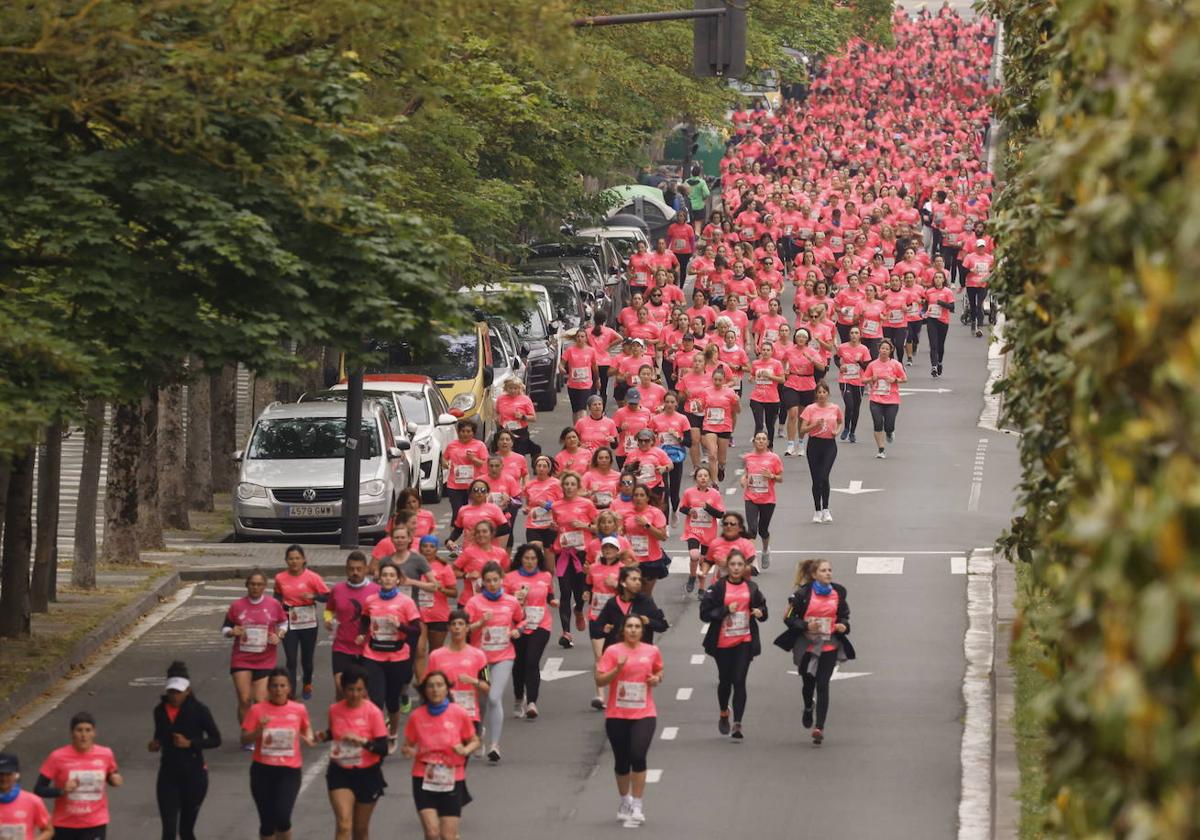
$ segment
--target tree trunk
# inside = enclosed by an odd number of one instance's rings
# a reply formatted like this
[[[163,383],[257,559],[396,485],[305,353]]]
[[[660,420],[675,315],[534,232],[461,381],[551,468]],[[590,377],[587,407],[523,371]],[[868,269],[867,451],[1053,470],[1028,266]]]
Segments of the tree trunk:
[[[7,503],[7,494],[10,483],[11,471],[12,463],[9,457],[0,457],[0,540],[2,540],[4,529],[4,522]],[[2,555],[0,555],[0,564],[2,564]]]
[[[140,413],[142,438],[137,461],[137,481],[139,509],[137,531],[139,550],[165,550],[162,519],[159,506],[158,430],[159,394],[157,389],[153,389],[140,401]]]
[[[84,422],[84,443],[77,501],[74,531],[74,554],[72,568],[72,585],[77,588],[88,590],[96,588],[96,565],[97,555],[96,522],[99,482],[103,451],[103,433],[106,420],[105,403],[102,398],[92,398],[88,400]]]
[[[106,485],[104,538],[101,551],[101,561],[109,563],[134,564],[139,562],[137,527],[139,515],[138,492],[138,456],[142,441],[142,429],[139,403],[121,403],[116,406],[113,416]]]
[[[258,415],[270,404],[276,401],[276,385],[274,381],[255,372],[252,377],[251,396],[251,422],[257,419]]]
[[[241,446],[236,439],[236,408],[237,370],[236,365],[227,365],[211,379],[211,468],[213,491],[217,493],[230,493],[237,479],[237,464],[232,459],[231,454]]]
[[[13,457],[5,509],[5,525],[3,539],[3,568],[0,572],[0,637],[27,637],[31,634],[30,561],[32,542],[32,495],[34,476],[34,450],[31,446],[26,452]]]
[[[186,478],[185,433],[183,423],[183,388],[179,384],[160,390],[159,395],[159,409],[158,462],[160,470],[159,485],[159,506],[163,524],[167,528],[186,530],[190,528]]]
[[[187,410],[188,423],[186,433],[186,477],[188,500],[191,510],[210,511],[214,509],[213,495],[211,405],[210,400],[211,386],[209,376],[200,376],[188,385]],[[199,360],[193,358],[192,365],[196,370],[200,368]]]
[[[50,602],[54,599],[54,582],[57,548],[57,533],[59,521],[63,422],[60,416],[47,427],[45,443],[41,448],[38,460],[38,492],[36,538],[31,588],[31,598],[33,611],[41,613],[48,612]]]

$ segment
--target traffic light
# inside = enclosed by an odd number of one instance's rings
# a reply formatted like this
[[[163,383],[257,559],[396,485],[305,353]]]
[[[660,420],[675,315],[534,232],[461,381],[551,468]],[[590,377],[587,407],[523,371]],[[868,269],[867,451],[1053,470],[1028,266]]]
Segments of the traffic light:
[[[746,25],[746,15],[748,0],[694,0],[694,9],[726,9],[723,15],[694,19],[694,60],[693,71],[696,76],[740,77],[745,73]]]

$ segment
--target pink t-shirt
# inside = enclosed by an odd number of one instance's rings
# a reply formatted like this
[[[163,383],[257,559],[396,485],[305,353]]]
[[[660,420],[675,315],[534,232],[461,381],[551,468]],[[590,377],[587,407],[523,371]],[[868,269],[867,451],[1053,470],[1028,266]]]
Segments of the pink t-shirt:
[[[712,379],[709,373],[699,373],[689,372],[678,378],[678,390],[686,395],[681,409],[686,413],[699,416],[703,413],[703,402],[705,392],[712,387]]]
[[[465,445],[457,439],[450,442],[445,449],[444,455],[450,467],[449,474],[447,478],[447,486],[453,489],[467,489],[476,476],[481,475],[485,472],[488,453],[487,447],[480,440],[473,440]],[[484,465],[476,466],[468,460],[468,454],[472,454],[484,461]]]
[[[656,442],[659,447],[668,445],[682,447],[684,437],[690,429],[690,424],[685,416],[676,411],[670,414],[664,412],[654,415],[650,422],[649,427],[656,435]]]
[[[464,575],[464,585],[459,598],[459,606],[465,606],[472,596],[481,591],[481,576],[484,566],[491,561],[496,561],[505,572],[509,569],[510,559],[505,549],[495,543],[486,549],[473,542],[465,546],[453,566]]]
[[[724,604],[730,611],[720,623],[718,638],[718,648],[728,648],[751,642],[750,618],[750,590],[746,583],[733,584],[726,582]]]
[[[347,769],[367,768],[381,763],[381,757],[363,746],[345,741],[348,736],[355,736],[369,741],[389,735],[382,711],[372,701],[366,700],[356,708],[352,708],[344,700],[330,705],[328,712],[329,725],[332,735],[330,761]]]
[[[519,481],[510,475],[502,471],[499,477],[488,475],[482,476],[479,480],[486,482],[489,488],[488,501],[500,507],[504,495],[509,496],[509,501],[521,495],[521,487]],[[506,521],[509,519],[505,513]]]
[[[818,352],[810,346],[800,347],[794,344],[788,348],[785,358],[788,365],[788,375],[784,383],[785,386],[797,391],[812,391],[815,387],[815,361],[820,358]]]
[[[411,658],[416,639],[408,639],[402,627],[420,620],[420,612],[412,598],[400,591],[390,599],[382,597],[382,592],[376,592],[364,600],[363,615],[370,620],[366,639],[362,652],[364,658],[382,662],[402,662]]]
[[[644,511],[631,510],[623,516],[623,529],[630,542],[632,552],[640,562],[656,561],[663,555],[658,539],[649,532],[648,527],[666,529],[666,519],[664,514],[658,507],[648,506]],[[639,524],[636,520],[639,516],[647,520],[649,526]]]
[[[484,651],[489,665],[502,661],[515,659],[515,651],[510,634],[511,630],[520,626],[525,619],[525,614],[519,602],[511,595],[503,594],[494,602],[481,593],[472,597],[465,607],[472,624],[484,617],[485,612],[491,612],[491,617],[483,626],[471,633],[470,643]]]
[[[828,595],[821,595],[813,590],[804,617],[807,620],[818,618],[827,618],[831,626],[836,623],[836,617],[840,599],[836,589]],[[822,651],[836,650],[836,645],[829,643],[822,645]],[[808,650],[812,652],[813,644],[808,644]]]
[[[528,635],[537,629],[551,630],[552,625],[552,614],[547,602],[553,597],[554,587],[553,579],[549,572],[540,571],[531,576],[525,576],[520,570],[513,570],[504,577],[503,583],[504,591],[515,598],[518,591],[523,587],[529,587],[523,605],[525,621],[522,631]]]
[[[861,379],[864,368],[870,361],[870,350],[861,343],[856,346],[847,341],[839,345],[838,350],[841,365],[839,369],[839,383],[854,385],[862,385]]]
[[[660,650],[653,645],[640,642],[633,648],[622,642],[611,646],[604,651],[597,666],[600,671],[609,672],[617,666],[619,657],[624,657],[627,661],[608,687],[608,697],[605,711],[607,718],[631,720],[656,717],[656,708],[653,697],[653,688],[647,680],[664,667]]]
[[[783,473],[783,463],[779,455],[769,450],[761,453],[752,451],[743,456],[747,485],[745,489],[745,499],[756,504],[772,504],[776,502],[775,480],[771,476]]]
[[[337,623],[332,644],[333,651],[353,655],[359,655],[362,647],[354,642],[360,631],[360,620],[365,600],[380,590],[378,584],[367,579],[359,587],[354,587],[344,580],[333,587],[325,608],[333,614]]]
[[[268,670],[276,667],[278,645],[271,645],[269,635],[286,628],[288,616],[280,602],[273,597],[263,596],[256,604],[247,597],[240,598],[231,605],[226,615],[226,621],[236,627],[241,626],[244,632],[242,636],[235,637],[231,659],[231,668],[235,670]]]
[[[300,575],[293,575],[287,570],[278,573],[274,580],[274,591],[282,600],[288,615],[289,630],[298,630],[315,629],[318,625],[318,609],[315,604],[314,595],[327,594],[329,589],[322,577],[310,569],[303,569]]]
[[[503,474],[512,477],[519,485],[526,480],[529,475],[529,468],[525,456],[515,452],[511,452],[503,456]]]
[[[767,360],[755,359],[751,364],[751,377],[753,385],[750,398],[755,401],[765,403],[776,403],[780,402],[779,391],[779,383],[771,379],[770,376],[783,376],[783,365],[779,360],[772,358]]]
[[[480,719],[477,688],[460,680],[461,676],[465,675],[474,678],[479,678],[481,673],[485,671],[488,665],[487,657],[481,650],[467,644],[462,650],[456,651],[447,646],[432,651],[429,655],[428,671],[443,671],[450,682],[451,700],[464,709],[474,722]]]
[[[686,507],[690,509],[684,524],[683,539],[697,539],[703,544],[707,544],[717,535],[718,529],[717,520],[705,509],[705,505],[710,505],[719,511],[725,511],[725,506],[720,491],[710,486],[706,491],[694,486],[684,491],[681,497],[681,507]]]
[[[589,346],[581,347],[572,345],[563,350],[562,356],[567,368],[567,388],[588,390],[593,386],[592,368],[598,357],[595,351]]]
[[[452,769],[455,782],[465,780],[466,758],[455,752],[453,747],[468,743],[475,735],[474,721],[464,708],[452,702],[439,716],[432,715],[424,704],[413,711],[405,725],[404,734],[406,741],[417,745],[412,770],[412,777],[425,778],[427,765],[439,766]]]
[[[592,500],[581,496],[570,499],[563,499],[554,503],[552,510],[553,521],[558,532],[553,548],[558,551],[570,548],[576,549],[582,554],[588,538],[588,531],[574,524],[576,520],[592,525],[596,519],[598,512]]]
[[[477,524],[484,521],[490,522],[497,528],[507,523],[507,518],[498,506],[489,501],[481,504],[470,503],[459,508],[454,524],[467,533],[471,533]]]
[[[955,303],[955,293],[950,289],[944,286],[940,289],[931,288],[926,291],[925,296],[928,307],[926,314],[927,318],[936,320],[948,325],[950,318],[950,312],[945,305]]]
[[[573,453],[564,448],[553,457],[559,473],[573,471],[581,474],[589,468],[591,456],[591,451],[581,446]]]
[[[90,828],[109,824],[107,789],[107,777],[119,770],[112,749],[95,744],[86,752],[81,753],[69,744],[54,750],[40,767],[39,774],[48,778],[53,786],[61,789],[72,779],[79,780],[79,786],[72,792],[63,794],[55,800],[53,822],[55,828],[74,829]]]
[[[627,406],[617,410],[614,414],[613,418],[618,431],[617,455],[625,455],[631,450],[636,449],[636,435],[641,429],[648,428],[652,415],[644,409],[634,410]]]
[[[638,482],[644,484],[651,489],[663,485],[663,475],[659,470],[664,467],[669,469],[674,465],[669,456],[659,446],[651,446],[648,450],[642,451],[640,447],[630,451],[627,456],[626,467],[630,469],[630,465],[636,463],[639,470],[637,477]]]
[[[591,499],[598,509],[606,508],[617,494],[621,474],[616,470],[610,468],[605,474],[595,469],[589,469],[582,477],[581,484],[582,490],[591,494]]]
[[[884,404],[900,404],[899,385],[907,379],[903,366],[897,361],[893,359],[885,362],[877,359],[868,365],[865,373],[868,378],[879,377],[869,385],[869,401]],[[897,382],[887,382],[884,377],[897,377]]]
[[[755,557],[755,547],[752,541],[743,537],[739,537],[733,540],[729,540],[719,536],[709,544],[708,556],[709,560],[723,566],[729,555],[735,550],[741,553],[749,563]]]
[[[553,503],[564,498],[560,482],[554,477],[531,481],[525,485],[524,495],[529,509],[526,522],[527,528],[544,529],[553,527],[553,517],[551,511],[544,508],[547,502]]]
[[[609,565],[599,562],[594,562],[587,568],[586,583],[591,589],[591,594],[589,608],[589,619],[596,620],[605,605],[615,594],[621,566],[619,562]]]
[[[266,727],[255,743],[253,758],[255,762],[271,766],[298,768],[302,766],[301,743],[301,733],[311,725],[306,707],[301,703],[291,700],[279,706],[263,700],[252,705],[242,723],[242,729],[247,732],[255,731],[261,722],[266,720]]]
[[[12,837],[33,840],[39,832],[50,825],[49,813],[41,798],[23,789],[11,803],[0,803],[0,837]]]
[[[611,417],[603,416],[597,420],[589,415],[585,415],[573,425],[580,438],[582,448],[593,450],[605,446],[610,446],[618,436],[617,427]]]
[[[427,623],[448,621],[450,609],[448,596],[441,590],[427,591],[418,589],[416,600],[422,621]],[[436,583],[443,589],[454,589],[456,585],[456,576],[452,566],[438,559],[431,563],[431,572]]]
[[[804,408],[800,415],[802,420],[817,424],[809,433],[810,437],[829,439],[833,438],[839,425],[843,422],[843,412],[840,406],[830,403],[823,407],[814,403]]]
[[[739,394],[727,387],[717,388],[713,385],[702,395],[703,413],[702,432],[732,432],[734,415],[740,402]]]
[[[527,428],[530,419],[536,416],[531,398],[523,394],[514,395],[502,394],[496,401],[496,419],[500,428],[512,431]],[[521,419],[516,418],[518,413],[522,415]]]

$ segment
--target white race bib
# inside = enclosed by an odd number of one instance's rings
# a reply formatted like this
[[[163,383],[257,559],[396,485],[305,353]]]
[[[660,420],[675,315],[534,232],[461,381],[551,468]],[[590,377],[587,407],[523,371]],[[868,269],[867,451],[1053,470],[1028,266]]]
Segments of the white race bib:
[[[699,529],[711,527],[713,520],[708,511],[702,508],[693,508],[690,515],[691,523],[694,527]]]
[[[774,329],[765,329],[764,332],[764,340],[769,341],[773,343],[777,341],[779,336],[778,330]]]
[[[678,239],[673,240],[672,246],[672,250],[677,251],[682,251],[686,249],[688,244],[686,240],[681,238],[676,238]]]
[[[843,366],[843,375],[847,378],[857,378],[860,374],[860,368],[859,364],[851,362],[845,362]]]
[[[902,309],[893,309],[888,311],[888,318],[891,323],[898,323],[904,320],[904,313]]]
[[[725,284],[722,282],[716,282],[712,284],[711,291],[713,297],[724,297],[725,293]]]
[[[333,742],[330,753],[330,760],[342,767],[349,768],[356,768],[361,761],[364,749],[361,745],[338,739]]]
[[[519,430],[521,427],[520,421],[514,420],[507,420],[502,424],[504,429],[511,431]]]
[[[27,837],[24,824],[0,824],[0,840],[27,840]]]
[[[879,331],[880,327],[880,323],[876,320],[865,320],[863,323],[863,331],[867,333],[874,333]]]
[[[639,468],[639,480],[643,483],[648,484],[654,480],[656,473],[655,465],[649,462],[641,461]]]
[[[770,369],[766,368],[763,368],[756,371],[755,378],[755,384],[766,386],[772,384],[771,373]]]
[[[842,249],[843,245],[843,241],[842,237],[835,236],[831,236],[829,240],[829,244],[831,248],[836,251]]]
[[[613,597],[613,593],[605,593],[593,591],[591,600],[592,616],[597,617],[600,613],[607,602]]]
[[[637,449],[636,438],[634,435],[626,435],[624,442],[624,449],[631,452]]]
[[[315,605],[301,605],[288,608],[289,612],[289,630],[299,630],[312,629],[317,626],[317,618]]]
[[[875,393],[878,395],[887,395],[891,393],[892,387],[891,383],[885,380],[877,380],[875,384]]]
[[[394,642],[398,640],[398,626],[396,620],[392,616],[384,615],[371,617],[371,635],[373,639],[379,642]]]
[[[820,635],[831,635],[833,630],[833,618],[828,616],[808,618],[807,621],[817,625],[815,629],[809,631]]]
[[[476,690],[472,688],[470,689],[453,689],[451,692],[453,702],[460,706],[469,714],[474,716],[477,708],[477,699]]]
[[[263,731],[261,746],[261,752],[262,756],[285,757],[291,757],[295,755],[296,741],[296,730],[284,727],[268,727]]]
[[[540,625],[545,614],[545,605],[539,605],[537,606],[526,606],[524,609],[526,618],[525,629],[536,629]]]
[[[435,592],[422,589],[417,589],[417,604],[420,609],[432,609],[435,605]]]
[[[530,510],[528,521],[528,527],[543,529],[552,527],[553,519],[551,511],[547,510],[543,507],[535,507]]]
[[[645,535],[632,535],[629,538],[631,544],[632,552],[639,557],[645,557],[649,555],[649,537]]]
[[[725,409],[722,407],[709,407],[706,411],[706,422],[710,424],[720,424],[724,422],[725,418]]]
[[[927,312],[927,317],[932,318],[940,318],[942,313],[942,309],[940,305],[936,303],[930,303]]]
[[[894,257],[884,257],[883,261],[886,268],[890,269],[894,267],[895,263]]]
[[[724,631],[726,637],[741,637],[750,635],[749,613],[745,611],[739,611],[730,614],[725,618]]]
[[[645,682],[617,681],[616,707],[622,709],[646,709],[648,694],[648,686]]]
[[[468,463],[461,465],[456,465],[453,470],[454,480],[459,483],[467,483],[474,479],[474,467]]]
[[[69,801],[89,802],[99,801],[103,795],[105,784],[105,772],[101,770],[70,770],[68,774],[68,780],[78,780],[78,787],[65,795]]]
[[[240,650],[245,653],[260,653],[265,651],[268,643],[269,627],[261,625],[244,625],[240,645]]]
[[[767,476],[761,473],[753,473],[748,476],[748,484],[751,491],[757,493],[766,493],[769,489],[769,480]]]
[[[488,502],[489,502],[500,507],[504,494],[499,492],[490,492],[487,497]]]
[[[590,368],[584,367],[575,367],[571,369],[570,376],[571,380],[577,382],[588,382],[590,379]]]
[[[444,764],[426,762],[422,786],[422,790],[433,793],[446,793],[454,790],[455,784],[455,774],[454,769]]]
[[[508,628],[503,626],[485,626],[482,630],[481,646],[484,651],[499,651],[507,648],[510,640]]]
[[[593,502],[598,507],[606,507],[610,505],[612,501],[612,492],[597,490],[593,495]]]
[[[584,532],[577,530],[571,530],[567,531],[563,531],[560,536],[560,543],[563,547],[572,548],[582,548],[584,545]]]

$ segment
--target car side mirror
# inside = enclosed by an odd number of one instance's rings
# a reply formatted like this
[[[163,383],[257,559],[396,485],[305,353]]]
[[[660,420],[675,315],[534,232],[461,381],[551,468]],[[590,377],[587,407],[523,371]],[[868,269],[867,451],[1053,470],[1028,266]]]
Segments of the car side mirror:
[[[495,375],[493,367],[489,366],[484,368],[483,375],[483,382],[485,387],[489,387],[493,384]]]
[[[556,331],[561,330],[563,325],[561,320],[557,319],[553,319],[550,324],[551,328]]]
[[[452,426],[456,424],[459,419],[452,414],[448,413],[444,413],[438,416],[436,423],[437,426]]]
[[[529,354],[529,350],[527,346],[522,345],[519,351],[519,355],[523,358],[527,358]]]
[[[411,443],[406,439],[402,439],[395,441],[394,447],[390,447],[388,451],[389,458],[393,459],[402,457],[404,452],[411,448]]]
[[[244,454],[241,450],[233,452],[231,456],[232,460],[239,463],[243,460]]]
[[[406,428],[407,432],[411,435],[417,434],[419,426],[413,421],[408,421]]]

